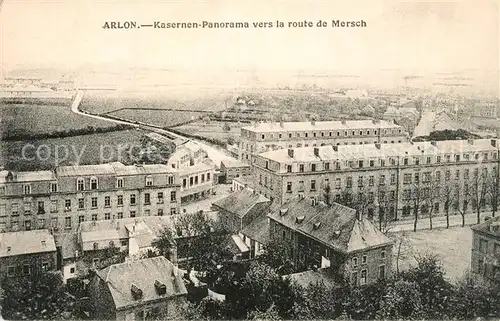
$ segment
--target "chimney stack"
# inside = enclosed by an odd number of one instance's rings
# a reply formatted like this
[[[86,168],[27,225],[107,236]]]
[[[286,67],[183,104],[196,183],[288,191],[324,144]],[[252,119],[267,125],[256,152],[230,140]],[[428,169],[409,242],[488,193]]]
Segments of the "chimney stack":
[[[435,141],[431,141],[431,145],[436,146],[437,146],[437,142]]]
[[[332,147],[334,151],[338,151],[338,146],[336,145],[332,145]]]
[[[381,149],[381,144],[379,143],[375,143],[375,147],[378,149]]]
[[[294,149],[290,148],[288,150],[288,156],[291,158],[295,157],[294,156]]]
[[[341,122],[344,126],[346,124],[346,120],[342,120]]]
[[[280,120],[280,127],[284,128],[282,127],[284,127],[284,123],[283,120]]]
[[[314,155],[317,157],[319,157],[319,148],[318,147],[314,147],[313,152],[314,150]]]
[[[474,145],[474,141],[475,140],[471,139],[466,140],[468,141],[468,144],[473,145]]]
[[[491,139],[491,144],[493,147],[497,147],[497,140],[495,139]]]

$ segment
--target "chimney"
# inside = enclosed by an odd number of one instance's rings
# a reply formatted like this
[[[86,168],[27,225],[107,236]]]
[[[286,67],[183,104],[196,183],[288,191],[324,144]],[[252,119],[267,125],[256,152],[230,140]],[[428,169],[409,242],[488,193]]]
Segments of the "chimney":
[[[288,150],[288,156],[291,158],[295,157],[294,156],[294,150],[290,148]]]
[[[381,144],[379,143],[375,143],[375,147],[378,149],[381,149]]]
[[[346,124],[346,120],[342,120],[341,122],[344,126]]]
[[[280,120],[280,127],[284,128],[282,127],[284,127],[284,123],[283,120]]]
[[[316,199],[312,198],[311,199],[311,204],[312,206],[316,206],[317,202],[316,203]]]
[[[300,224],[304,221],[305,217],[306,216],[301,215],[303,216],[300,216],[296,217],[296,223],[299,224]]]
[[[314,147],[313,152],[314,150],[314,155],[317,157],[319,157],[319,148],[318,147]]]
[[[7,248],[7,253],[10,253],[11,252],[11,248],[9,245]]]
[[[134,300],[138,300],[142,299],[143,295],[143,293],[141,289],[139,288],[134,284],[132,284],[131,287],[131,293]]]
[[[497,140],[495,139],[491,139],[491,144],[493,147],[497,147]]]
[[[431,145],[436,146],[437,146],[437,142],[435,141],[431,141]]]
[[[159,281],[160,280],[155,280],[154,285],[155,289],[157,294],[161,296],[166,294],[166,285]]]
[[[313,118],[311,121],[311,125],[315,126],[313,125],[315,125],[315,121]]]
[[[475,140],[471,139],[466,140],[468,141],[468,144],[473,145],[474,145],[474,141]]]
[[[313,224],[313,229],[315,230],[319,229],[320,225],[321,227],[321,222],[317,222]]]

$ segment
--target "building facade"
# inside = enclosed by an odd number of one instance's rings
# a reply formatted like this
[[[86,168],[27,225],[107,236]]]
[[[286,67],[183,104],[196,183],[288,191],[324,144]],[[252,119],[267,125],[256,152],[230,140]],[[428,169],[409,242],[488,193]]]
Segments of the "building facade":
[[[312,267],[330,269],[338,274],[338,282],[347,281],[354,285],[366,285],[391,276],[392,270],[392,253],[393,243],[369,221],[365,218],[358,217],[355,210],[336,203],[329,205],[320,202],[316,203],[304,198],[296,198],[274,209],[268,214],[270,239],[274,242],[284,242],[290,246],[288,254],[296,266],[300,269],[306,270]]]
[[[246,162],[252,163],[252,155],[272,150],[300,147],[311,147],[329,145],[363,144],[384,143],[399,143],[408,141],[408,135],[404,131],[402,127],[382,120],[342,120],[344,121],[298,122],[262,123],[247,127],[242,127],[239,148],[239,159]]]
[[[0,172],[0,232],[39,229],[48,229],[55,233],[75,233],[80,223],[87,221],[108,220],[144,216],[160,216],[180,213],[180,188],[178,171],[166,165],[138,165],[126,166],[120,163],[111,163],[98,165],[66,166],[58,167],[53,171],[16,172],[4,171]]]
[[[256,156],[253,165],[255,190],[278,203],[283,203],[297,196],[330,202],[334,201],[354,207],[369,218],[381,218],[393,220],[432,215],[454,214],[474,212],[479,205],[481,212],[498,206],[499,194],[499,140],[480,139],[431,142],[336,146],[293,148],[268,152]]]
[[[233,180],[240,177],[251,176],[251,168],[250,164],[242,162],[237,160],[231,161],[225,160],[221,162],[220,170],[225,178],[225,183],[232,183]]]
[[[500,217],[495,217],[472,227],[473,235],[471,258],[471,268],[472,272],[481,275],[486,278],[500,282]]]
[[[39,230],[35,231],[27,231],[0,233],[0,281],[5,277],[12,278],[17,278],[21,277],[28,278],[34,278],[39,277],[41,273],[51,271],[57,270],[57,265],[56,248],[54,238],[48,230]]]

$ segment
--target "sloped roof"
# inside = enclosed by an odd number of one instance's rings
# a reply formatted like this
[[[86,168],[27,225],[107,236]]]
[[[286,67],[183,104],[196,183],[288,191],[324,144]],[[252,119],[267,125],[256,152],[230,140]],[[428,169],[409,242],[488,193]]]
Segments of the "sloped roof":
[[[240,233],[262,244],[267,244],[269,237],[269,224],[267,215],[262,214],[257,217],[240,231]]]
[[[258,123],[253,126],[242,127],[243,129],[254,132],[273,132],[296,131],[326,130],[356,129],[375,128],[400,128],[400,126],[382,120],[378,122],[374,122],[371,120],[348,120],[346,121],[317,121],[313,123],[311,122],[283,122],[282,124],[273,122],[271,123],[268,122]]]
[[[32,254],[48,252],[55,252],[56,250],[55,241],[53,236],[47,229],[43,229],[39,230],[23,231],[16,232],[0,233],[0,257],[7,257],[28,254]]]
[[[240,191],[235,192],[224,198],[213,203],[213,205],[221,209],[225,210],[229,212],[237,215],[242,219],[256,204],[266,202],[270,202],[270,200],[260,194],[245,189]]]
[[[303,272],[295,273],[283,276],[283,278],[287,278],[301,286],[306,288],[310,285],[314,285],[319,283],[323,283],[326,287],[331,288],[338,286],[340,286],[340,283],[337,283],[335,277],[332,272],[330,268],[322,268],[324,269],[312,270],[305,271]]]
[[[321,202],[313,206],[310,200],[295,198],[272,211],[269,217],[274,220],[295,231],[299,232],[328,246],[344,253],[363,249],[369,247],[378,246],[389,243],[387,238],[376,231],[376,227],[369,221],[365,219],[359,221],[356,216],[356,210],[336,203],[328,206]]]
[[[158,257],[112,265],[104,269],[97,272],[98,277],[104,281],[110,292],[117,310],[133,306],[142,305],[161,299],[165,299],[177,296],[186,295],[187,291],[181,275],[176,270],[172,263],[164,257],[160,256]],[[131,287],[133,284],[141,290],[143,294],[141,300],[135,300],[132,296]],[[157,279],[166,286],[166,294],[162,295],[158,294],[154,284]]]
[[[500,240],[500,228],[499,230],[495,232],[490,230],[490,225],[495,224],[500,224],[500,217],[497,216],[489,219],[479,224],[475,225],[470,228],[474,231],[476,231],[481,232],[489,235],[497,239],[498,240]]]

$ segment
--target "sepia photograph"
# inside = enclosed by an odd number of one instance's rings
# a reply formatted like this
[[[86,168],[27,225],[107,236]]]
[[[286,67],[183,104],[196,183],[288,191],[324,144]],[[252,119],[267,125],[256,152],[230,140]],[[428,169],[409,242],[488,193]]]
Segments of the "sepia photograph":
[[[500,318],[500,7],[498,1],[390,0],[237,0],[0,0],[0,320],[431,320],[480,320]]]

